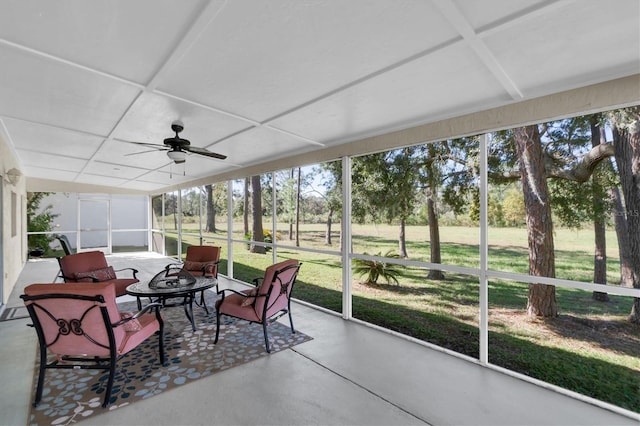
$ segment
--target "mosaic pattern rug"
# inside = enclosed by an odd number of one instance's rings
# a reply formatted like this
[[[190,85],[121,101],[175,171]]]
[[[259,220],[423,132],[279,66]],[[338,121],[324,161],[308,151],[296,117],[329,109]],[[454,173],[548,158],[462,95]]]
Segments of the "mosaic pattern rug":
[[[108,374],[100,370],[80,370],[50,369],[46,371],[43,398],[37,407],[31,406],[29,425],[67,425],[77,423],[83,419],[116,409],[190,383],[194,381],[267,355],[261,325],[223,316],[218,344],[214,345],[216,322],[212,300],[208,300],[209,316],[202,308],[194,306],[197,330],[193,332],[181,306],[163,309],[165,321],[165,353],[167,360],[165,367],[159,364],[156,335],[152,337],[119,360],[111,398],[111,404],[106,408],[101,407],[107,382]],[[289,327],[277,322],[269,325],[269,334],[272,353],[283,350],[312,339],[299,331],[292,335]],[[37,382],[38,360],[36,356],[32,396],[33,400]],[[121,305],[121,310],[136,311],[135,302]]]

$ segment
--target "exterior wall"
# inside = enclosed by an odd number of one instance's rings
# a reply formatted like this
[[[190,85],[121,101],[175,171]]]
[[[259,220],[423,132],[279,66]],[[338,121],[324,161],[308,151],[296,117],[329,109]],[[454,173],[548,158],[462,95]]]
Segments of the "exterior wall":
[[[125,230],[148,230],[148,197],[144,195],[98,194],[86,194],[59,192],[51,194],[41,200],[39,212],[42,212],[48,205],[52,206],[51,213],[57,215],[53,221],[53,232],[68,235],[72,248],[77,249],[78,221],[79,200],[107,200],[111,203],[110,220],[112,231]],[[138,246],[145,246],[148,241],[148,232],[117,232],[117,241],[119,245]]]
[[[0,128],[0,158],[1,190],[0,211],[2,227],[0,231],[0,250],[1,256],[0,265],[2,296],[1,304],[6,304],[10,294],[26,261],[27,255],[26,224],[26,179],[22,175],[13,185],[6,176],[7,172],[12,169],[20,170],[20,165],[4,134]],[[14,207],[12,199],[17,203]]]

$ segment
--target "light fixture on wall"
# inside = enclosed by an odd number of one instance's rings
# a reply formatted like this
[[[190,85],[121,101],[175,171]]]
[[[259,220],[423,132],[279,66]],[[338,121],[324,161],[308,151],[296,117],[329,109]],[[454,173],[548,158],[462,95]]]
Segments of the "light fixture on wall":
[[[11,184],[16,185],[19,181],[22,174],[19,169],[14,168],[12,168],[6,172],[4,176],[5,180]]]

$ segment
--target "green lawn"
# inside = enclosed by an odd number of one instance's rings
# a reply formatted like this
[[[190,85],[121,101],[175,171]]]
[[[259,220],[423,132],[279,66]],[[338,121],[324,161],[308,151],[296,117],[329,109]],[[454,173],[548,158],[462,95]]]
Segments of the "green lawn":
[[[590,292],[558,287],[556,293],[561,317],[550,320],[539,320],[526,318],[527,284],[495,280],[490,283],[489,297],[490,311],[489,358],[492,363],[640,413],[638,394],[640,387],[640,329],[626,321],[632,302],[630,298],[611,296],[607,303],[593,301]],[[403,268],[399,286],[383,283],[364,285],[355,276],[353,283],[353,313],[355,317],[476,358],[479,354],[478,305],[478,279],[474,276],[447,274],[444,281],[426,280],[428,271],[418,268]],[[293,296],[341,313],[342,307],[341,282],[341,259],[337,256],[313,254],[292,249],[278,249],[279,258],[298,258],[304,263]],[[560,230],[555,231],[557,277],[590,282],[593,272],[593,237],[590,231]],[[524,229],[489,229],[490,269],[526,273],[528,269],[527,241]],[[442,227],[442,263],[472,267],[479,266],[478,228]],[[354,225],[353,247],[355,252],[374,254],[397,248],[397,228],[383,225]],[[245,244],[235,244],[234,249],[234,276],[247,282],[259,275],[272,260],[272,254],[261,255],[249,253]],[[429,260],[428,230],[424,227],[407,227],[407,248],[411,259]],[[324,225],[304,225],[301,234],[301,247],[338,250],[339,234],[333,236],[334,247],[324,246]],[[608,234],[608,279],[611,284],[619,282],[619,269],[614,232]],[[284,225],[280,236],[287,237]],[[292,245],[290,241],[284,239],[283,244]]]

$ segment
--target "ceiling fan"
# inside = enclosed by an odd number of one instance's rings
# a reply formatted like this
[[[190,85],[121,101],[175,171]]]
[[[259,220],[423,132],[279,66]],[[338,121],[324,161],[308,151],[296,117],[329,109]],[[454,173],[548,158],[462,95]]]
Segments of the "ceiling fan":
[[[128,142],[131,143],[151,147],[157,150],[167,151],[167,155],[174,163],[179,164],[186,162],[186,153],[192,153],[223,160],[227,158],[226,156],[218,153],[212,152],[204,148],[192,146],[189,140],[185,139],[179,137],[179,133],[184,130],[184,124],[180,121],[177,120],[171,123],[171,128],[175,133],[176,136],[164,139],[164,145],[140,142]],[[129,154],[126,155],[135,155],[145,153],[151,151],[145,151]]]

